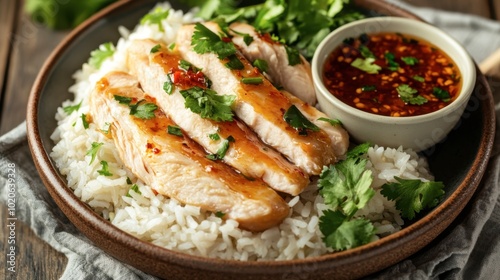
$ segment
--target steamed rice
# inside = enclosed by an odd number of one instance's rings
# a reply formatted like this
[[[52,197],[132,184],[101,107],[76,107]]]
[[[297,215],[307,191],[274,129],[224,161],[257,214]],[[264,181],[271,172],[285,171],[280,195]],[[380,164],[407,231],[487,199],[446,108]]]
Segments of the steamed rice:
[[[285,260],[317,256],[332,251],[324,245],[318,224],[320,215],[327,208],[317,190],[317,186],[314,181],[300,196],[285,198],[291,208],[290,215],[279,225],[258,234],[239,229],[237,221],[220,219],[210,212],[205,212],[198,207],[183,204],[172,198],[167,198],[155,193],[151,188],[139,180],[125,167],[120,158],[112,140],[107,137],[92,122],[86,130],[81,120],[82,114],[89,113],[88,96],[96,81],[109,71],[127,71],[124,52],[130,40],[150,38],[169,44],[175,42],[175,34],[182,24],[195,20],[191,13],[175,12],[171,11],[167,19],[162,22],[163,32],[155,25],[140,25],[132,32],[122,27],[118,30],[122,36],[116,46],[116,51],[112,58],[106,60],[98,71],[86,64],[74,75],[75,83],[69,90],[74,94],[74,100],[64,102],[56,114],[58,126],[51,137],[56,144],[51,155],[62,175],[66,176],[69,186],[80,199],[117,227],[141,239],[169,249],[195,255],[225,259],[248,260]],[[376,193],[366,206],[357,212],[355,216],[364,216],[371,219],[377,230],[376,239],[399,230],[403,224],[399,211],[395,209],[394,202],[388,200],[380,194],[380,187],[395,176],[407,179],[433,180],[425,160],[410,150],[375,147],[369,149],[367,156],[369,160],[367,166],[373,173],[374,178],[372,186]],[[87,153],[93,142],[104,143],[99,150],[95,160],[89,165],[91,157]],[[108,177],[97,174],[103,160],[109,163],[109,170],[113,175]],[[80,110],[69,115],[61,108],[81,103]],[[140,193],[131,190],[126,178],[138,185]],[[157,5],[165,9],[171,8],[168,3]]]

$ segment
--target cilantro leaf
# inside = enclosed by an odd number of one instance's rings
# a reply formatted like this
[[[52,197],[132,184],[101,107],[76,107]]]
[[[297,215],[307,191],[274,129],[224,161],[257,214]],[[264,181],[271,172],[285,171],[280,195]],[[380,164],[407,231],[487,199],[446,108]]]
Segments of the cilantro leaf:
[[[348,220],[346,216],[339,211],[326,210],[320,218],[320,230],[324,236],[323,240],[327,246],[332,248],[335,250],[345,250],[360,246],[369,243],[375,234],[375,229],[373,225],[369,220],[361,218],[357,219]]]
[[[352,217],[359,209],[363,208],[366,204],[373,196],[375,192],[371,187],[372,180],[372,172],[366,169],[367,160],[365,159],[350,157],[334,165],[325,166],[319,178],[320,193],[324,198],[326,204],[330,205],[334,209],[340,208],[348,217]]]
[[[201,23],[195,23],[195,30],[192,37],[191,44],[193,46],[193,50],[197,53],[202,54],[210,52],[217,54],[219,59],[223,59],[235,54],[236,52],[236,48],[232,42],[226,42],[221,39],[217,34],[213,32]]]
[[[215,211],[215,216],[219,218],[223,218],[225,215],[225,213],[221,211],[217,211],[216,213]]]
[[[114,95],[114,99],[120,103],[118,104],[123,104],[128,105],[132,102],[132,98],[128,97],[121,96],[117,95]]]
[[[284,45],[287,54],[288,60],[288,64],[291,66],[298,65],[296,64],[301,64],[302,62],[299,51],[296,49],[295,48]]]
[[[401,57],[401,60],[406,64],[412,66],[419,63],[419,60],[417,58],[413,57],[409,56],[411,57]]]
[[[174,85],[169,74],[168,76],[167,74],[166,79],[168,79],[164,82],[163,86],[163,90],[169,95],[171,95],[172,94],[174,89]]]
[[[210,154],[206,156],[208,159],[215,160],[222,160],[225,156],[230,146],[230,142],[234,142],[236,140],[231,136],[230,136],[222,142],[221,147],[217,150],[216,154]]]
[[[417,75],[414,75],[412,78],[417,81],[420,82],[425,82],[425,78],[421,76]]]
[[[308,129],[312,131],[318,131],[321,129],[306,118],[295,105],[292,105],[285,113],[283,116],[284,120],[292,127],[296,129],[299,133],[301,135],[307,135],[307,131]]]
[[[139,190],[139,186],[137,184],[133,184],[130,188],[129,191],[128,191],[126,196],[129,197],[133,197],[130,194],[131,191],[135,192],[141,195],[142,195],[141,191]]]
[[[393,71],[397,71],[399,68],[399,64],[395,61],[395,57],[396,58],[394,54],[390,52],[386,52],[384,56],[385,56],[387,64],[388,64],[388,69],[392,70]]]
[[[374,63],[376,59],[372,58],[368,58],[364,59],[360,58],[356,58],[351,64],[351,66],[352,66],[368,73],[369,74],[378,74],[378,71],[382,69],[381,68],[380,66]]]
[[[81,106],[81,105],[83,101],[84,100],[80,101],[81,102],[75,105],[72,105],[63,107],[63,111],[67,114],[69,115],[70,114],[73,112],[78,111]]]
[[[154,53],[158,52],[161,48],[161,46],[162,45],[159,44],[155,45],[155,46],[151,48],[150,53]]]
[[[164,30],[163,26],[161,22],[168,17],[169,13],[169,9],[164,9],[160,7],[157,7],[152,11],[141,18],[140,23],[142,25],[147,24],[152,25],[156,24],[157,25],[159,30],[163,32]]]
[[[208,89],[203,89],[199,87],[194,87],[189,89],[179,91],[185,100],[185,107],[190,109],[193,112],[199,114],[203,118],[211,119],[217,121],[233,121],[233,114],[231,107],[235,100],[236,96],[232,95],[218,95],[215,91]]]
[[[361,88],[363,92],[371,91],[375,91],[376,90],[376,86],[372,85],[367,85],[362,87]]]
[[[367,46],[363,45],[362,44],[359,48],[359,50],[361,54],[364,58],[374,58],[375,60],[375,55],[373,53]]]
[[[337,126],[342,125],[342,122],[338,119],[331,119],[323,117],[319,118],[316,120],[327,122],[332,126]]]
[[[208,137],[212,140],[216,141],[220,140],[220,135],[217,133],[212,133],[214,134],[209,134]]]
[[[104,143],[97,142],[93,142],[91,145],[91,148],[87,151],[86,155],[90,155],[91,157],[91,161],[90,159],[89,166],[94,161],[97,154],[99,150]]]
[[[182,137],[183,135],[182,131],[181,131],[180,127],[176,126],[170,126],[170,124],[167,128],[167,132],[172,135],[178,136]]]
[[[99,45],[99,48],[91,52],[90,57],[88,63],[91,66],[96,69],[99,69],[104,61],[113,55],[115,51],[115,49],[114,45],[110,42]]]
[[[138,118],[143,119],[150,119],[154,117],[155,116],[154,112],[158,107],[156,104],[152,103],[146,103],[142,100],[133,105],[130,105],[130,115],[132,115]]]
[[[405,84],[400,84],[396,89],[401,99],[406,103],[408,103],[414,105],[421,105],[427,102],[429,101],[424,97],[420,95],[418,95],[418,91],[417,90],[410,87],[409,85]]]
[[[346,157],[347,158],[356,158],[361,156],[367,153],[370,147],[371,147],[371,143],[365,142],[365,143],[358,145],[352,149],[347,152]]]
[[[112,176],[113,174],[109,171],[109,167],[107,162],[103,160],[103,161],[100,162],[102,167],[100,168],[102,169],[96,171],[101,175],[106,176]]]
[[[253,62],[253,66],[257,68],[262,73],[267,72],[269,68],[268,65],[267,61],[261,59],[257,59]]]
[[[449,102],[451,99],[450,93],[447,91],[437,87],[434,87],[433,90],[433,95],[445,102]]]
[[[401,211],[403,217],[412,220],[415,216],[415,214],[426,208],[430,208],[436,206],[442,198],[444,194],[444,184],[441,182],[425,182],[418,180],[402,179],[398,177],[394,177],[397,182],[384,184],[382,187],[381,194],[387,198],[396,202],[396,208]]]
[[[89,123],[87,119],[87,115],[82,113],[81,116],[81,118],[84,129],[88,129],[89,127]]]

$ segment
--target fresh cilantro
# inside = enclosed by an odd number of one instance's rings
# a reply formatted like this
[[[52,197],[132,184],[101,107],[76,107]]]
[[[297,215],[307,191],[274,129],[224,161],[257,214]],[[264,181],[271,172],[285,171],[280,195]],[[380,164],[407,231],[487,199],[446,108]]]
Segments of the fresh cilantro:
[[[169,95],[171,95],[172,94],[174,89],[174,85],[169,75],[166,76],[167,81],[164,82],[163,86],[163,90]]]
[[[168,9],[164,9],[160,7],[157,7],[152,11],[141,18],[140,23],[142,25],[147,24],[152,25],[156,24],[157,25],[159,30],[163,32],[164,30],[162,23],[162,19],[163,20],[167,18],[169,14],[169,10]]]
[[[72,105],[63,107],[63,111],[67,114],[69,115],[70,114],[76,111],[78,111],[81,106],[81,105],[83,101],[84,100],[80,101],[81,102],[75,105]]]
[[[212,140],[216,141],[220,140],[220,135],[217,133],[212,133],[214,134],[209,134],[208,137]]]
[[[131,191],[138,193],[138,194],[142,195],[141,191],[139,190],[139,186],[137,184],[133,184],[130,188],[126,196],[129,197],[133,197],[130,194]]]
[[[91,161],[90,159],[89,166],[94,161],[99,150],[104,143],[94,142],[91,144],[91,148],[87,151],[86,155],[90,155],[91,157]]]
[[[130,184],[128,185],[132,184],[132,180],[128,177],[126,179],[127,184]]]
[[[412,66],[416,64],[418,64],[419,60],[417,58],[413,57],[409,56],[411,57],[401,57],[401,60],[406,64]]]
[[[263,73],[267,72],[269,67],[267,61],[266,61],[262,59],[257,59],[253,62],[253,66],[257,68],[262,73]]]
[[[143,100],[142,100],[133,105],[130,105],[130,115],[132,115],[138,118],[143,119],[150,119],[154,117],[155,116],[154,111],[159,107],[153,103],[148,103]]]
[[[352,66],[366,72],[366,73],[371,74],[378,74],[378,71],[382,69],[381,68],[380,66],[374,63],[376,59],[372,58],[368,58],[364,59],[360,58],[356,58],[351,64],[351,66]]]
[[[244,64],[235,56],[233,55],[229,57],[229,61],[225,64],[226,67],[232,70],[241,70],[244,68]]]
[[[113,55],[115,51],[115,49],[114,45],[110,42],[99,45],[99,48],[91,52],[90,57],[88,63],[91,66],[96,69],[99,69],[104,61]]]
[[[243,37],[243,40],[248,47],[254,40],[254,38],[250,35],[247,33],[242,33],[235,30],[231,29],[232,32],[238,35]]]
[[[390,52],[388,52],[384,54],[388,67],[388,69],[392,71],[397,71],[399,68],[399,64],[395,61],[395,57],[396,58],[394,54]]]
[[[187,71],[192,70],[190,71],[197,72],[201,70],[195,67],[189,62],[181,59],[179,62],[179,68],[184,70]]]
[[[152,49],[151,47],[150,53],[154,53],[158,52],[161,48],[161,46],[162,45],[159,44],[155,45]]]
[[[216,211],[218,212],[215,212],[215,216],[219,218],[223,218],[225,215],[225,213],[220,211]]]
[[[221,39],[217,34],[213,32],[201,23],[195,23],[195,30],[192,37],[191,44],[193,46],[193,50],[197,53],[202,54],[210,52],[217,54],[219,59],[224,59],[235,54],[237,50],[233,43],[230,41],[227,42]]]
[[[364,92],[373,91],[377,90],[376,89],[376,86],[372,85],[365,85],[367,86],[362,86],[361,90]]]
[[[254,84],[252,85],[258,84],[262,84],[263,82],[263,81],[262,77],[245,77],[240,79],[243,84]]]
[[[367,142],[360,144],[348,151],[346,155],[346,158],[357,158],[367,153],[369,149],[371,146],[371,144]]]
[[[199,87],[194,87],[189,89],[179,91],[185,100],[185,107],[190,109],[193,112],[199,114],[203,118],[211,119],[217,121],[233,121],[233,114],[231,107],[235,100],[236,96],[232,95],[218,95],[215,91],[208,89],[203,89]]]
[[[167,47],[171,50],[174,50],[176,46],[175,42],[173,43],[172,43]]]
[[[222,160],[225,156],[230,146],[230,142],[234,142],[236,140],[231,136],[230,136],[222,142],[221,146],[217,151],[215,154],[210,154],[206,156],[208,159],[215,160]]]
[[[449,102],[451,99],[450,93],[447,91],[437,87],[434,87],[433,90],[433,95],[445,102]]]
[[[324,237],[323,240],[326,245],[336,250],[346,250],[366,244],[370,242],[376,231],[373,225],[369,220],[362,218],[358,218],[349,220],[344,214],[339,211],[326,210],[320,218],[320,222],[319,227]]]
[[[182,137],[183,135],[182,131],[181,131],[180,127],[176,126],[170,126],[170,124],[167,128],[167,132],[172,135],[178,136]]]
[[[396,208],[401,211],[402,217],[410,219],[413,219],[417,213],[424,209],[436,206],[442,198],[444,194],[444,184],[441,182],[425,182],[418,180],[402,179],[398,177],[394,177],[397,182],[384,184],[382,187],[381,194],[387,198],[396,202]]]
[[[337,126],[342,125],[342,122],[338,119],[331,119],[322,117],[317,119],[320,121],[328,122],[331,126]]]
[[[128,105],[132,102],[132,98],[128,97],[121,96],[117,95],[114,95],[114,99],[120,103],[118,104],[123,104]]]
[[[82,113],[81,116],[81,118],[84,129],[88,129],[89,127],[89,123],[87,119],[87,115]]]
[[[285,113],[283,117],[284,119],[288,124],[299,132],[299,135],[307,135],[307,130],[315,131],[319,131],[321,129],[306,118],[295,105],[292,105]]]
[[[103,161],[99,162],[101,163],[101,169],[97,171],[100,175],[107,176],[112,176],[113,174],[109,171],[109,167],[107,162],[103,160]]]
[[[367,46],[363,45],[362,44],[359,48],[360,54],[365,58],[374,58],[375,60],[375,56],[372,52]]]
[[[400,98],[406,103],[408,103],[414,105],[421,105],[429,101],[424,97],[420,95],[418,95],[418,91],[415,89],[406,84],[400,84],[396,89],[398,93]]]
[[[412,78],[417,81],[420,82],[425,82],[425,78],[421,76],[417,75],[414,75]]]
[[[296,49],[292,47],[285,45],[285,49],[287,54],[288,60],[288,64],[291,66],[298,65],[296,64],[301,64],[302,62],[299,51]]]

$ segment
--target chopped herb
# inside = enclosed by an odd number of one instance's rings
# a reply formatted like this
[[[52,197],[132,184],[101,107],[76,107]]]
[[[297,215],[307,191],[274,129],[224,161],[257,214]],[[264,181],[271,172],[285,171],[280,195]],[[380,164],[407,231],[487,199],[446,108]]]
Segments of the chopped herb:
[[[268,71],[268,65],[267,61],[266,61],[262,59],[257,59],[253,62],[253,66],[257,68],[258,68],[261,73],[264,73]]]
[[[222,160],[225,156],[230,146],[230,142],[234,142],[236,140],[231,136],[230,136],[222,142],[221,147],[217,150],[216,154],[210,154],[206,156],[208,159],[215,160]]]
[[[162,23],[162,19],[163,20],[167,18],[169,14],[169,10],[168,9],[164,9],[160,7],[157,7],[152,11],[141,18],[140,23],[141,25],[147,24],[152,25],[156,24],[158,26],[159,30],[163,32],[164,30]]]
[[[243,84],[262,84],[263,82],[263,81],[262,77],[245,77],[240,79]]]
[[[356,158],[360,157],[368,152],[368,151],[371,146],[371,144],[367,142],[360,144],[348,151],[346,155],[346,158]]]
[[[229,57],[229,61],[225,64],[226,67],[232,70],[241,70],[244,68],[244,64],[235,56],[233,55]]]
[[[104,134],[108,134],[109,132],[109,128],[110,130],[111,123],[107,122],[105,122],[104,126],[101,130]]]
[[[171,95],[172,94],[174,89],[174,85],[169,75],[166,76],[167,81],[164,82],[163,86],[163,90],[169,95]]]
[[[292,127],[296,129],[299,133],[299,135],[307,135],[307,130],[315,131],[319,131],[321,129],[306,118],[295,105],[292,105],[285,113],[283,117],[286,122]]]
[[[449,102],[451,99],[450,93],[447,91],[437,87],[434,87],[433,90],[433,95],[445,102]]]
[[[320,121],[328,122],[331,126],[337,126],[342,125],[342,122],[340,120],[336,119],[330,119],[322,117],[317,119]]]
[[[220,137],[218,133],[212,133],[214,134],[209,134],[208,137],[213,140],[216,141],[220,140]]]
[[[132,115],[138,118],[143,119],[150,119],[154,117],[155,116],[154,111],[159,107],[153,103],[148,103],[143,100],[142,100],[133,105],[130,105],[130,115]]]
[[[200,23],[195,23],[195,30],[192,37],[191,44],[193,46],[193,50],[198,54],[202,54],[210,52],[217,54],[219,59],[223,59],[233,55],[237,52],[236,48],[232,42],[226,42],[221,39],[218,35]]]
[[[414,105],[421,105],[429,101],[424,97],[420,95],[418,95],[418,91],[417,90],[412,88],[408,85],[406,84],[401,84],[403,85],[399,85],[396,89],[398,93],[400,98],[406,103],[408,103]]]
[[[419,60],[417,58],[413,57],[409,56],[411,57],[401,57],[401,60],[406,64],[412,66],[416,64],[418,64]]]
[[[113,55],[115,51],[115,49],[114,45],[110,42],[99,45],[99,48],[91,52],[90,57],[88,63],[91,66],[96,69],[99,69],[105,60]]]
[[[186,71],[192,70],[194,72],[199,72],[197,71],[201,70],[195,67],[189,62],[181,59],[179,62],[179,68],[180,68]]]
[[[97,142],[93,142],[91,145],[91,148],[87,151],[86,155],[90,155],[91,157],[91,161],[90,159],[89,166],[94,161],[98,152],[100,148],[104,143]]]
[[[220,211],[217,211],[215,214],[215,216],[219,218],[223,218],[225,215],[226,214]]]
[[[109,170],[108,163],[104,160],[100,162],[102,167],[101,168],[101,169],[97,171],[100,175],[107,176],[112,176],[113,174],[109,172]]]
[[[254,38],[250,35],[247,33],[238,32],[238,31],[231,29],[231,31],[238,35],[243,37],[243,40],[248,47],[254,40]]]
[[[63,111],[67,114],[69,115],[70,114],[76,111],[78,111],[81,106],[81,105],[83,101],[84,100],[80,101],[81,102],[75,105],[72,105],[63,107]]]
[[[132,98],[128,97],[121,96],[117,95],[114,95],[114,99],[120,103],[118,104],[123,104],[128,105],[132,102]]]
[[[372,85],[367,85],[365,86],[364,86],[360,89],[364,92],[370,91],[374,91],[376,90],[376,86]]]
[[[180,127],[176,126],[171,126],[169,125],[167,129],[167,132],[172,135],[179,136],[181,136],[182,138],[183,134],[181,130]]]
[[[365,58],[374,58],[375,60],[375,56],[372,52],[367,46],[363,45],[362,44],[359,48],[360,54]]]
[[[394,54],[390,52],[386,52],[388,53],[385,53],[385,56],[388,67],[388,69],[392,71],[397,71],[399,68],[399,64],[395,61],[395,57],[396,58]]]
[[[374,63],[376,59],[372,58],[367,58],[365,59],[357,58],[351,63],[351,67],[352,66],[368,73],[369,74],[378,74],[378,71],[382,69],[381,68],[380,66]]]
[[[126,179],[126,183],[130,185],[131,183],[132,185],[132,182],[130,178],[128,176]]]
[[[288,59],[288,63],[291,67],[292,66],[303,63],[302,62],[300,56],[300,54],[298,50],[292,47],[290,47],[286,45],[284,45],[287,55]]]
[[[413,79],[419,82],[425,82],[425,78],[421,76],[417,75],[416,75],[412,77]]]
[[[131,191],[135,192],[141,195],[142,195],[141,191],[139,190],[139,186],[137,184],[133,184],[130,188],[129,191],[126,196],[129,197],[133,197],[130,194]]]
[[[179,91],[185,100],[185,107],[190,109],[193,112],[199,114],[203,118],[211,119],[217,121],[233,121],[233,114],[231,107],[235,100],[236,96],[232,95],[218,95],[215,91],[208,89],[203,89],[199,87],[194,87],[189,89]]]
[[[89,124],[87,119],[87,115],[82,113],[81,118],[84,129],[88,129],[89,128]]]
[[[369,243],[375,234],[376,230],[372,223],[367,218],[360,218],[350,219],[340,211],[325,210],[320,218],[319,226],[320,230],[324,237],[323,240],[326,245],[336,250],[345,250],[360,246]]]
[[[161,48],[161,45],[159,44],[155,45],[150,51],[150,53],[154,53],[158,52]]]
[[[174,50],[176,45],[175,43],[171,43],[168,47],[170,50]]]
[[[402,217],[412,220],[415,216],[415,214],[426,208],[430,208],[436,206],[442,198],[444,194],[444,184],[441,182],[424,182],[420,180],[402,179],[398,177],[394,177],[397,182],[384,184],[382,187],[381,194],[387,198],[396,202],[396,208],[401,211]]]

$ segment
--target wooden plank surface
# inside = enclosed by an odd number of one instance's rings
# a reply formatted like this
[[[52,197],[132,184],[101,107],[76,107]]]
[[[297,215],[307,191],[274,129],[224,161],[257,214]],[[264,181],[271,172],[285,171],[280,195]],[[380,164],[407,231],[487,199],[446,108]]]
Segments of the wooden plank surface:
[[[0,0],[0,88],[4,97],[4,106],[1,110],[0,135],[8,131],[24,120],[26,109],[26,103],[31,86],[42,64],[54,47],[63,37],[68,32],[54,32],[29,21],[26,16],[15,16],[21,14],[21,6],[17,0]],[[7,279],[58,279],[62,275],[67,261],[64,255],[58,252],[36,236],[30,228],[18,220],[16,230],[18,240],[17,253],[18,258],[16,266],[18,270],[15,274],[3,274],[4,270],[0,272],[0,278],[5,275]],[[418,6],[424,6],[453,11],[473,14],[489,18],[500,14],[500,0],[405,0],[410,4]],[[0,231],[0,262],[5,264],[7,231],[4,229]],[[7,214],[5,205],[0,205],[0,215],[3,221]],[[13,43],[12,53],[9,50],[9,43]],[[14,42],[9,39],[11,34],[14,34]]]

